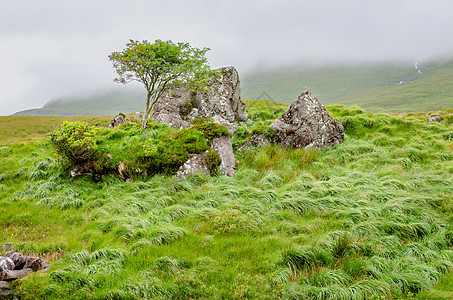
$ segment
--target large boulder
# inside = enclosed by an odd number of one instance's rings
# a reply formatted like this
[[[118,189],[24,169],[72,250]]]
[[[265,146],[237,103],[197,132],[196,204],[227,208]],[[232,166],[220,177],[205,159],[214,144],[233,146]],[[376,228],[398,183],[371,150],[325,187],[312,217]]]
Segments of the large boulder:
[[[296,99],[292,102],[287,110],[269,126],[274,129],[275,133],[274,142],[286,146],[290,146],[298,148],[309,147],[315,147],[320,149],[341,143],[344,139],[344,129],[341,123],[332,118],[325,108],[311,92],[305,91]]]
[[[209,117],[213,118],[215,122],[228,125],[229,130],[248,121],[248,116],[245,110],[245,104],[241,101],[240,92],[240,84],[238,72],[234,67],[226,67],[216,70],[216,74],[210,75],[209,88],[205,91],[191,91],[184,88],[179,88],[163,94],[159,100],[155,103],[153,113],[151,117],[155,122],[162,123],[166,123],[175,128],[181,128],[190,126],[191,122],[198,117]]]

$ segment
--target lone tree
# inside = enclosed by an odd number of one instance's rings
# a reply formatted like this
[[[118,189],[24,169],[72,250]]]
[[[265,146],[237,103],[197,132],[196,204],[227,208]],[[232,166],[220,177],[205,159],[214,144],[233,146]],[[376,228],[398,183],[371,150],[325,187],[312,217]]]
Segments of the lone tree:
[[[134,81],[143,83],[147,92],[145,113],[142,122],[142,129],[147,127],[149,115],[155,103],[159,99],[163,92],[172,88],[183,86],[194,89],[204,89],[209,79],[208,75],[211,71],[206,59],[205,54],[210,48],[197,49],[192,47],[187,43],[179,43],[175,44],[171,41],[166,41],[156,40],[153,44],[145,40],[142,42],[131,40],[126,44],[126,48],[119,52],[113,52],[109,57],[118,76],[114,81],[125,84]]]

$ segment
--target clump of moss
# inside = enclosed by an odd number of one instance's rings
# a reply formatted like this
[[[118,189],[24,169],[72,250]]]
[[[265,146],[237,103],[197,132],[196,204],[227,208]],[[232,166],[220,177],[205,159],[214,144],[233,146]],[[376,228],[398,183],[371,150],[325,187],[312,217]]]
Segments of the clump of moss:
[[[195,119],[193,122],[193,126],[192,128],[202,132],[208,141],[209,146],[211,144],[213,139],[223,137],[221,136],[226,136],[231,137],[231,135],[229,131],[228,131],[226,127],[214,122],[213,123],[213,119],[200,117],[200,118]]]

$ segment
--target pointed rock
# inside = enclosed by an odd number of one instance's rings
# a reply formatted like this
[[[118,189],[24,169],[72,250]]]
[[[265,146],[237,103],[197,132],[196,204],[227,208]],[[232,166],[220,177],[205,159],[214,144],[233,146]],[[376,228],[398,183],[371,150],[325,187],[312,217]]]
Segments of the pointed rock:
[[[275,142],[284,146],[290,146],[298,148],[309,147],[315,147],[320,149],[341,143],[344,139],[344,130],[342,124],[332,118],[325,108],[311,92],[305,91],[296,99],[292,102],[287,110],[276,120],[270,125],[275,131]]]

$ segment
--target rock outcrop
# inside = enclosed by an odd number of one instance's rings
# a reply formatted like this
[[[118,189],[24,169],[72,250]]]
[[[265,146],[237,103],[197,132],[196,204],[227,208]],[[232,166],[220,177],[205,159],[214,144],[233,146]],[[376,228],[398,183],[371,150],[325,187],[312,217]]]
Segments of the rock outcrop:
[[[286,146],[290,146],[298,148],[309,147],[314,147],[321,149],[340,143],[344,140],[344,130],[342,124],[332,118],[325,108],[311,92],[305,91],[296,99],[292,102],[287,110],[276,120],[269,126],[275,130],[274,142]]]
[[[209,117],[213,118],[215,122],[226,125],[231,129],[248,121],[248,116],[245,110],[245,104],[241,101],[240,92],[240,84],[238,72],[234,67],[227,67],[216,70],[219,75],[210,75],[209,87],[207,91],[190,91],[184,88],[179,88],[163,94],[154,106],[153,113],[151,117],[155,122],[162,123],[166,123],[175,128],[182,128],[190,126],[191,121],[199,117]]]

